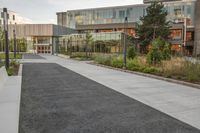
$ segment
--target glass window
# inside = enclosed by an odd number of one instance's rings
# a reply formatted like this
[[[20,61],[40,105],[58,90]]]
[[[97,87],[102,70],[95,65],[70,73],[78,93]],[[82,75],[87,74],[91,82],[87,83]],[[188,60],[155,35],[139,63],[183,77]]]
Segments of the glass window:
[[[187,32],[186,35],[186,41],[193,41],[194,39],[194,37],[193,32]]]
[[[174,12],[175,16],[180,16],[182,13],[181,8],[182,7],[178,6],[174,8]]]
[[[122,11],[123,10],[119,11],[119,18],[125,18],[125,11],[124,10]]]
[[[188,6],[187,9],[187,14],[191,14],[191,6]]]
[[[171,30],[171,35],[170,35],[173,41],[174,40],[180,40],[182,37],[182,30],[176,29],[178,30]]]

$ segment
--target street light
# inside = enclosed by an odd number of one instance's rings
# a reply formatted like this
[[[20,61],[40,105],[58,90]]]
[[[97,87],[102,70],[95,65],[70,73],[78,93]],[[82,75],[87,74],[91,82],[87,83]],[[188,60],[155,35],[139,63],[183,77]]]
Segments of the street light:
[[[128,17],[125,17],[124,24],[124,68],[126,68],[127,61],[126,60],[127,47],[127,43],[126,45],[127,41],[127,37],[126,39],[127,35],[128,21]]]
[[[3,23],[4,27],[5,41],[5,66],[7,70],[9,67],[9,51],[8,36],[8,17],[7,8],[3,8]]]
[[[16,23],[15,23],[13,31],[14,44],[14,57],[16,60],[16,28],[15,30],[16,26]]]
[[[56,55],[58,55],[59,51],[59,40],[60,39],[56,38]]]

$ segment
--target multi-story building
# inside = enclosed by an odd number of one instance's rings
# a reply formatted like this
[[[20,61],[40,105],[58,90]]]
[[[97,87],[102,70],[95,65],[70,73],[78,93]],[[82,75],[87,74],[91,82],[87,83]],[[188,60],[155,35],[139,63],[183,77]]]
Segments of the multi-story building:
[[[99,8],[88,9],[74,10],[69,10],[65,12],[57,12],[57,24],[60,25],[76,29],[80,34],[87,31],[96,32],[106,32],[121,31],[123,32],[126,28],[129,35],[135,36],[135,23],[139,22],[139,18],[146,15],[146,9],[149,5],[150,0],[144,0],[145,4],[141,4],[124,6],[109,7]],[[193,52],[193,48],[199,48],[200,42],[194,39],[198,39],[198,37],[193,37],[199,33],[198,29],[195,33],[195,27],[199,22],[197,15],[197,10],[199,3],[195,0],[182,0],[178,1],[170,0],[162,0],[165,8],[168,12],[167,20],[171,22],[171,37],[170,41],[172,45],[172,50],[181,51],[179,50],[185,49],[185,53],[190,54],[190,56]],[[128,24],[125,25],[125,17],[129,18],[128,19]],[[200,54],[200,51],[197,50],[196,54]]]
[[[17,13],[13,11],[8,10],[8,24],[29,24],[33,22],[29,19],[24,17],[23,17]],[[0,25],[4,24],[3,23],[3,8],[0,8]]]
[[[154,1],[162,2],[166,2],[177,1],[182,1],[180,0],[143,0],[144,3],[150,3]]]

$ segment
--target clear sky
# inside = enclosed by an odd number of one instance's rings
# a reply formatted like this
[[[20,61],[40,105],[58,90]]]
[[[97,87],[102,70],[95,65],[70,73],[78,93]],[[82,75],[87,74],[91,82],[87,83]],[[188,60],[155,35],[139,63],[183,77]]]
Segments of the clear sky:
[[[0,8],[7,7],[9,11],[10,10],[14,11],[20,14],[20,15],[30,19],[34,22],[32,23],[52,23],[56,24],[56,12],[67,11],[67,10],[76,9],[93,8],[98,7],[117,6],[133,4],[139,4],[143,3],[143,0],[0,0]]]

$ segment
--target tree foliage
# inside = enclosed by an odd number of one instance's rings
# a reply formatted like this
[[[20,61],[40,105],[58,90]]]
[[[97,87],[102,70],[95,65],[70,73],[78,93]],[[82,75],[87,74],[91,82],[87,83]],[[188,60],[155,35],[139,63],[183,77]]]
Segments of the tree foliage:
[[[168,13],[167,12],[165,9],[163,4],[158,2],[152,2],[150,6],[146,8],[146,16],[140,18],[140,22],[136,24],[136,33],[139,38],[139,42],[142,46],[146,46],[150,44],[155,38],[160,37],[164,39],[167,39],[170,33],[169,27],[170,29],[169,23],[170,22],[166,21],[166,17]]]
[[[131,46],[128,48],[128,53],[127,57],[130,59],[134,59],[136,55],[136,52],[135,47]]]
[[[85,38],[86,43],[85,48],[86,46],[86,56],[88,56],[88,52],[90,52],[91,55],[92,48],[94,43],[93,38],[91,33],[87,32],[86,35],[86,40]]]
[[[157,38],[152,42],[152,46],[147,56],[147,60],[149,64],[157,64],[161,62],[161,60],[166,60],[171,58],[169,44],[163,39],[159,37],[160,38]]]
[[[0,28],[0,51],[3,51],[4,47],[4,33],[1,27]]]

